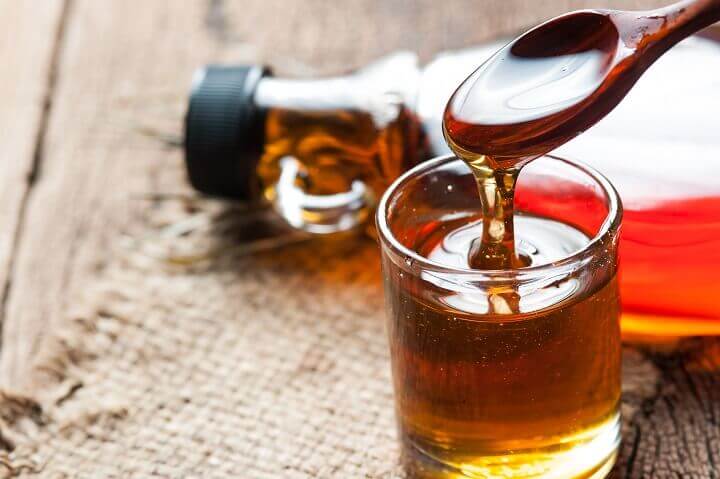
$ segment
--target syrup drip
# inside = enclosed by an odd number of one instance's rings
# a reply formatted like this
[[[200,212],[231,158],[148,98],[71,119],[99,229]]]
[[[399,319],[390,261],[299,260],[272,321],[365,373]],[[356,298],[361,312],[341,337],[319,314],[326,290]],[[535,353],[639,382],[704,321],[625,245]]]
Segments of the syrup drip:
[[[668,49],[683,38],[720,19],[720,0],[697,0],[680,2],[667,8],[648,12],[598,11],[581,11],[561,16],[537,27],[507,45],[485,62],[462,83],[449,100],[443,119],[443,130],[450,149],[469,165],[477,182],[484,220],[482,237],[471,248],[469,263],[478,269],[502,269],[528,265],[515,251],[513,219],[514,187],[522,167],[530,161],[564,144],[599,121],[618,104],[648,67]]]

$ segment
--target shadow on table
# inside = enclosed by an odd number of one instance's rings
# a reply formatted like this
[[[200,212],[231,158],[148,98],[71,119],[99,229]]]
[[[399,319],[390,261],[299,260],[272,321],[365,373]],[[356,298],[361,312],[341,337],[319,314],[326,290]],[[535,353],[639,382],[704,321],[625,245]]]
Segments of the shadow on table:
[[[338,286],[361,283],[367,286],[380,284],[379,246],[365,230],[329,235],[312,235],[292,229],[266,208],[250,208],[242,205],[224,202],[206,202],[196,211],[192,211],[169,224],[151,238],[152,256],[167,264],[199,274],[222,273],[236,273],[239,279],[249,274],[305,275],[317,281],[329,282]],[[308,287],[313,285],[309,280]]]

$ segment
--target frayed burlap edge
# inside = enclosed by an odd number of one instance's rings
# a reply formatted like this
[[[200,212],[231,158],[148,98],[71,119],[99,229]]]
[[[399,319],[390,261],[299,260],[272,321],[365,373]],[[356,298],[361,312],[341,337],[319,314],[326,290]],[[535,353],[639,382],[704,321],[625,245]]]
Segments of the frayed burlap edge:
[[[147,234],[119,239],[114,258],[63,321],[46,335],[22,382],[5,388],[0,397],[0,477],[30,476],[35,477],[237,477],[237,471],[244,471],[244,477],[271,478],[282,472],[291,477],[347,477],[404,478],[397,457],[385,340],[382,329],[382,303],[376,245],[368,241],[344,249],[313,244],[286,247],[279,251],[250,256],[234,234],[245,225],[225,209],[197,209],[191,218],[173,218]],[[637,351],[627,349],[624,360],[624,418],[631,418],[646,398],[656,393],[659,371]],[[248,370],[236,383],[230,378],[237,368]],[[195,323],[206,321],[209,340]],[[188,375],[178,383],[162,382],[177,375]],[[219,387],[205,388],[205,378],[213,378]],[[230,322],[235,315],[244,317],[238,325]],[[212,431],[198,441],[199,431]],[[228,341],[212,342],[213,334]],[[294,348],[303,349],[303,354],[292,355]],[[195,429],[184,427],[196,419]]]
[[[248,225],[226,207],[196,208],[191,216],[176,217],[133,236],[120,237],[112,259],[63,320],[43,337],[38,353],[19,382],[5,387],[0,398],[0,477],[119,477],[155,475],[165,477],[237,477],[235,471],[245,471],[248,477],[274,477],[279,470],[293,477],[402,477],[397,461],[385,340],[382,329],[382,301],[376,245],[370,241],[336,245],[300,244],[251,256],[237,233]],[[234,374],[235,363],[249,371],[223,392],[224,377]],[[207,413],[208,421],[197,420],[194,428],[182,429],[189,419],[182,414],[189,404],[195,408],[191,421]],[[231,447],[210,438],[195,445],[197,431],[214,430],[212,437],[234,442]],[[184,388],[174,384],[156,385],[175,375],[189,375]],[[111,451],[119,447],[133,459],[121,458]],[[206,377],[219,385],[213,389],[203,389]],[[237,422],[237,434],[224,428],[227,423]],[[152,422],[164,414],[161,427],[153,429]],[[256,404],[245,404],[247,396],[259,396]],[[212,342],[213,335],[225,338],[219,346]],[[224,420],[216,419],[232,403]],[[275,339],[287,349],[271,347]],[[274,424],[279,415],[289,424]],[[228,371],[220,376],[212,370],[224,368]],[[196,328],[197,322],[207,322],[207,328]],[[199,362],[184,360],[193,355]],[[309,421],[315,429],[302,426]]]

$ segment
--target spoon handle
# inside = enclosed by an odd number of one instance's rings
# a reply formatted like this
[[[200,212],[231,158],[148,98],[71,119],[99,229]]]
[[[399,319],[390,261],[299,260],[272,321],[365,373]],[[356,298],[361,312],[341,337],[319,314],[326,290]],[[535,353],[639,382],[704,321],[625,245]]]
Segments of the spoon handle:
[[[641,73],[670,48],[685,38],[710,25],[720,20],[720,0],[683,0],[671,5],[654,10],[639,12],[619,11],[612,15],[623,42],[630,52],[631,62]]]
[[[684,0],[669,6],[655,10],[643,16],[646,25],[650,26],[658,20],[662,22],[654,36],[649,42],[654,49],[661,49],[660,54],[683,39],[700,30],[720,20],[720,0]]]
[[[665,13],[667,20],[667,24],[665,28],[669,35],[676,34],[681,34],[683,38],[720,20],[720,0],[684,0],[659,11]]]

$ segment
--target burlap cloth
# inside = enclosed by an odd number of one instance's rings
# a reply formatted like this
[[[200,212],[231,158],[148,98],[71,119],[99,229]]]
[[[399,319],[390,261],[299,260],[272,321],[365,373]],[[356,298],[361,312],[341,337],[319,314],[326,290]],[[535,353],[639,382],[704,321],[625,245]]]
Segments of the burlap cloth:
[[[383,324],[383,305],[377,245],[370,239],[351,244],[346,249],[310,242],[260,254],[246,254],[241,236],[244,214],[231,207],[206,200],[167,199],[152,206],[147,227],[117,239],[117,247],[108,254],[108,265],[81,298],[73,298],[77,310],[48,333],[40,354],[28,368],[25,383],[15,391],[5,391],[0,402],[1,472],[4,476],[81,477],[401,478],[395,438],[391,385]],[[638,360],[625,370],[631,389],[626,396],[626,415],[654,386],[652,365]]]

